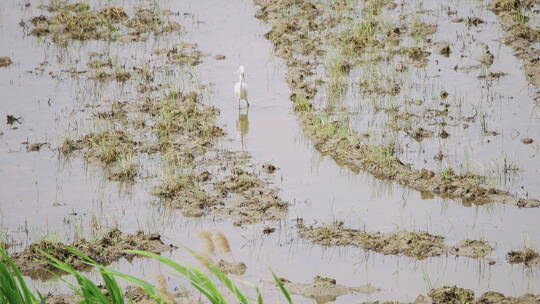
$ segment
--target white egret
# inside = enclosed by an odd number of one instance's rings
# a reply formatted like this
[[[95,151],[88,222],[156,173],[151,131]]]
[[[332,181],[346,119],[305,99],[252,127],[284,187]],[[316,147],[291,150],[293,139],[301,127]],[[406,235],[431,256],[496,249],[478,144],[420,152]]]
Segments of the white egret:
[[[245,82],[244,70],[244,66],[240,66],[237,72],[239,75],[239,81],[235,84],[234,89],[235,96],[238,102],[240,108],[240,104],[241,100],[245,100],[247,104],[247,107],[249,107],[248,94],[247,89],[247,85]]]

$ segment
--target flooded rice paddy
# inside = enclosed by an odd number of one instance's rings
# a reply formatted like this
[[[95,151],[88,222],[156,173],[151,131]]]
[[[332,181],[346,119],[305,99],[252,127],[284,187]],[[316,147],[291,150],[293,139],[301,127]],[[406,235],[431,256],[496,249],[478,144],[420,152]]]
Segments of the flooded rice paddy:
[[[124,257],[118,251],[145,243],[137,239],[156,241],[145,248],[182,262],[190,257],[177,246],[184,245],[209,255],[234,276],[261,286],[268,301],[277,302],[278,290],[271,284],[271,270],[281,276],[297,303],[344,303],[374,301],[422,302],[416,296],[425,295],[437,302],[452,302],[453,289],[433,289],[453,285],[475,291],[465,296],[465,303],[491,290],[512,297],[540,293],[538,259],[540,199],[540,112],[538,78],[538,2],[516,1],[507,12],[520,28],[505,25],[504,1],[279,1],[88,1],[83,5],[67,6],[65,1],[0,2],[0,89],[2,96],[0,111],[0,234],[12,257],[36,244],[66,244],[100,248],[109,255],[102,260],[114,268],[153,281],[158,273],[166,276],[171,290],[180,285],[161,265],[148,259]],[[26,272],[33,288],[56,295],[69,291],[59,280],[40,276],[42,269]],[[239,109],[232,90],[240,64],[246,68],[250,107]],[[527,44],[504,43],[510,30],[520,31]],[[111,231],[121,234],[108,242]],[[488,302],[502,299],[485,297]]]

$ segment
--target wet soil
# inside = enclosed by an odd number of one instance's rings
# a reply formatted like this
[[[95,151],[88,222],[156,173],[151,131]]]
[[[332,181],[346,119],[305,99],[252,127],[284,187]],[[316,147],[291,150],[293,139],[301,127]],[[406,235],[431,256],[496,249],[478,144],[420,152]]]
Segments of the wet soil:
[[[302,225],[299,226],[299,233],[302,238],[324,246],[349,246],[358,247],[369,251],[373,251],[387,255],[402,255],[418,259],[424,259],[428,257],[444,256],[448,254],[473,258],[480,258],[492,253],[492,248],[486,241],[466,240],[462,241],[452,247],[445,244],[443,236],[432,235],[426,232],[415,232],[397,231],[390,233],[371,233],[359,230],[345,228],[342,223],[332,223],[316,227],[309,227]]]
[[[297,283],[281,278],[281,281],[290,293],[303,296],[315,300],[315,303],[323,304],[335,301],[339,297],[348,294],[353,294],[357,293],[368,294],[379,292],[379,289],[370,285],[367,285],[355,287],[350,287],[338,284],[335,279],[319,276],[313,277],[313,283]]]
[[[57,242],[43,241],[32,245],[27,249],[23,251],[14,253],[10,255],[14,262],[23,274],[35,279],[43,280],[52,278],[56,274],[64,274],[44,261],[47,259],[37,249],[41,250],[62,261],[63,261],[75,269],[80,270],[88,270],[92,267],[84,263],[84,260],[70,252],[65,247],[67,246],[78,250],[98,263],[105,266],[122,258],[131,259],[135,256],[122,251],[127,249],[142,250],[158,253],[174,249],[174,245],[167,245],[163,243],[159,234],[146,234],[142,232],[138,232],[135,234],[127,234],[117,230],[111,230],[99,239],[94,241],[90,240],[82,239],[66,245]]]
[[[520,304],[529,304],[538,303],[540,300],[540,295],[526,294],[519,297],[507,297],[500,293],[491,291],[483,293],[480,297],[476,298],[474,292],[469,289],[460,288],[455,286],[444,286],[439,288],[431,289],[427,295],[421,295],[412,303],[423,304],[461,304],[465,303],[484,304],[501,304],[505,303]],[[373,302],[363,302],[366,303],[403,303],[401,302],[382,302],[377,301]]]
[[[511,251],[506,254],[506,258],[509,263],[514,264],[523,264],[527,266],[531,266],[536,265],[540,263],[540,256],[537,252],[530,248],[526,248],[521,251]]]

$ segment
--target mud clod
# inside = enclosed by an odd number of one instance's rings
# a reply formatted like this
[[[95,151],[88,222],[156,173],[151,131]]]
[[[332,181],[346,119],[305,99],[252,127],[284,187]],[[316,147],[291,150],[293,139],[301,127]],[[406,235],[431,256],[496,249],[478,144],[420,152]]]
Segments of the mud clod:
[[[446,57],[449,57],[451,50],[450,44],[445,42],[443,42],[435,45],[435,52],[439,54]]]
[[[7,116],[6,114],[6,123],[10,125],[13,125],[15,123],[21,124],[22,123],[21,121],[22,117],[16,117],[12,115],[8,114]]]
[[[514,297],[507,297],[502,294],[497,292],[489,291],[483,294],[479,298],[475,298],[473,290],[461,288],[456,286],[442,286],[442,287],[431,289],[427,295],[419,295],[415,301],[411,303],[395,302],[383,302],[389,304],[391,303],[396,304],[462,304],[466,303],[477,304],[537,304],[540,300],[540,295],[526,294],[520,297],[512,298]],[[371,304],[380,303],[377,301],[375,302],[368,302]]]
[[[4,56],[5,57],[0,57],[0,67],[6,67],[12,64],[14,62],[11,59],[11,58]]]
[[[432,299],[433,303],[448,304],[454,304],[471,303],[474,299],[474,291],[467,289],[459,288],[455,286],[450,287],[448,286],[444,286],[439,288],[433,289],[427,295]]]
[[[421,127],[416,128],[416,129],[408,131],[407,132],[410,136],[419,141],[423,140],[423,139],[431,137],[434,135],[434,132],[429,130],[427,130]]]
[[[30,152],[36,152],[40,151],[43,146],[48,145],[47,143],[35,143],[27,145],[26,150]]]
[[[477,26],[481,24],[485,23],[481,18],[473,16],[474,17],[467,17],[466,22],[467,25],[470,26]]]
[[[530,266],[540,264],[540,256],[537,252],[530,248],[525,248],[524,250],[520,251],[511,251],[506,254],[506,258],[509,263],[514,264],[523,264],[527,266]]]
[[[523,138],[519,141],[521,141],[521,143],[526,144],[531,144],[535,141],[531,138]]]
[[[460,242],[454,246],[451,250],[453,255],[459,256],[463,256],[473,258],[479,258],[491,254],[493,250],[489,243],[485,241],[481,240],[471,240],[467,239]]]
[[[275,172],[278,168],[271,164],[263,164],[262,167],[265,172],[269,174],[271,174]]]
[[[242,192],[258,186],[262,185],[262,181],[257,177],[253,174],[246,171],[240,168],[234,168],[229,176],[225,177],[225,179],[221,181],[217,184],[217,188],[222,190],[224,193],[233,192]]]

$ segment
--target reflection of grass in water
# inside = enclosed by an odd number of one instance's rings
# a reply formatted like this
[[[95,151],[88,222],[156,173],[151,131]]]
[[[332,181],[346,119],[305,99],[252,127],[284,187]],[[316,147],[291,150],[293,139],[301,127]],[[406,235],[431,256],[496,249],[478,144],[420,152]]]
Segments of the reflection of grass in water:
[[[126,154],[121,156],[119,160],[116,162],[113,174],[110,178],[116,180],[124,181],[131,180],[135,177],[136,173],[137,166],[134,162],[132,154]]]

